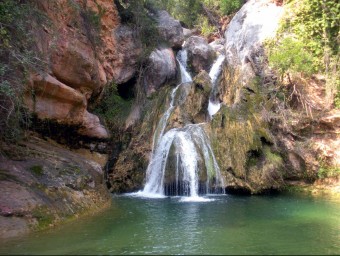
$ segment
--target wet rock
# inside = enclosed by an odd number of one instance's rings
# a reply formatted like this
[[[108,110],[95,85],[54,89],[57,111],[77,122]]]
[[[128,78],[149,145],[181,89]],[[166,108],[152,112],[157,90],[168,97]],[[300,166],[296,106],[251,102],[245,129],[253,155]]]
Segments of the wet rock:
[[[179,21],[170,16],[168,12],[161,10],[162,11],[157,11],[156,15],[158,23],[158,30],[160,35],[164,41],[170,43],[171,48],[180,48],[182,45],[184,40],[184,36],[182,27]]]
[[[207,40],[201,37],[197,36],[190,36],[186,41],[184,48],[188,50],[188,65],[191,70],[196,74],[197,74],[202,70],[206,70],[204,71],[209,72],[210,69],[215,57],[215,53],[212,47],[208,44]]]
[[[220,54],[225,54],[225,48],[224,43],[225,45],[225,40],[222,38],[220,39],[215,40],[212,42],[208,44],[213,48],[213,50],[216,52]]]
[[[152,52],[148,60],[148,66],[145,72],[144,83],[146,87],[147,95],[150,96],[154,92],[158,90],[162,85],[171,83],[176,77],[177,68],[176,64],[176,60],[173,52],[171,48],[161,48]]]

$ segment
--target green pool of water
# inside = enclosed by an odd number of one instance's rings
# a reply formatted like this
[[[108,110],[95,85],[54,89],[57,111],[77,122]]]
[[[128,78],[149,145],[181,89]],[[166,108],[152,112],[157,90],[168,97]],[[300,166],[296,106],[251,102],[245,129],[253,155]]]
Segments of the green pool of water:
[[[113,202],[111,207],[95,216],[84,218],[55,229],[31,234],[29,236],[0,242],[0,254],[173,254],[340,254],[340,202],[319,198],[305,197],[288,195],[272,196],[255,196],[243,197],[227,195],[210,197],[215,201],[203,202],[182,202],[180,198],[147,199],[128,196],[113,196]]]

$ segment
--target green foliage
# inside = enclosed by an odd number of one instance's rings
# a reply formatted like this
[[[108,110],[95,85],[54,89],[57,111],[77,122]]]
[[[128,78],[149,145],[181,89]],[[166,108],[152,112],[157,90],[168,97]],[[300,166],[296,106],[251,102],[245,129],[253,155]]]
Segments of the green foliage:
[[[39,71],[44,70],[44,64],[35,46],[33,31],[37,26],[43,24],[48,25],[44,16],[37,10],[36,5],[39,1],[4,0],[0,2],[0,95],[0,129],[2,132],[0,135],[0,139],[16,140],[20,137],[22,124],[27,124],[28,120],[28,116],[23,107],[21,98],[26,80],[26,74],[31,70]]]
[[[216,31],[216,27],[215,27],[211,25],[210,24],[207,17],[200,15],[198,19],[198,25],[196,27],[200,30],[202,35],[206,37]]]
[[[37,165],[33,165],[35,166],[31,166],[29,170],[34,174],[38,176],[42,176],[44,171],[42,167],[43,166]]]
[[[303,43],[290,37],[282,38],[282,41],[277,41],[275,46],[270,50],[269,57],[269,62],[272,67],[279,71],[280,75],[283,75],[287,73],[302,73],[307,75],[311,75],[315,69],[313,66],[313,60],[312,62],[313,56],[309,52],[305,50]]]
[[[306,47],[312,52],[315,57],[315,62],[323,66],[323,58],[325,53],[325,49],[330,48],[330,55],[336,56],[339,51],[339,42],[340,12],[339,13],[340,3],[335,0],[326,0],[328,1],[320,0],[294,0],[289,2],[288,10],[292,15],[288,15],[284,21],[283,26],[284,31],[296,35],[301,41],[305,43]]]
[[[286,13],[280,27],[279,32],[275,40],[269,44],[269,61],[270,65],[277,69],[281,74],[302,73],[307,76],[317,72],[326,76],[326,95],[329,100],[334,100],[335,107],[339,106],[339,101],[338,90],[340,83],[339,60],[339,54],[340,34],[339,30],[340,24],[340,3],[335,0],[289,0],[286,5]]]
[[[179,20],[183,22],[187,27],[192,28],[196,27],[205,29],[203,33],[204,35],[207,34],[207,30],[208,26],[206,24],[202,24],[202,20],[204,23],[204,19],[201,17],[206,15],[203,10],[202,5],[206,6],[210,10],[218,16],[229,15],[237,11],[243,4],[243,0],[189,0],[185,1],[177,0],[153,0],[152,3],[159,8],[165,9],[174,17]]]
[[[55,218],[53,215],[49,210],[47,206],[41,206],[34,208],[32,212],[32,216],[37,219],[38,223],[38,225],[37,229],[40,230],[47,228],[50,224],[52,224]]]
[[[142,44],[142,53],[140,57],[140,62],[143,63],[148,58],[151,53],[158,45],[163,43],[160,39],[158,32],[156,20],[153,17],[154,8],[160,6],[160,1],[153,1],[137,0],[126,3],[126,2],[118,0],[114,0],[118,9],[121,18],[121,22],[127,25],[133,29],[136,39],[140,40]]]
[[[318,176],[320,179],[332,177],[336,177],[340,176],[340,168],[338,167],[328,167],[330,166],[321,165],[318,172]]]
[[[240,9],[243,3],[243,0],[220,0],[220,9],[222,14],[225,15],[229,15],[235,12],[239,9]]]
[[[112,83],[111,85],[105,87],[104,93],[99,105],[94,109],[94,113],[100,116],[105,121],[106,125],[112,129],[122,127],[122,123],[128,115],[130,111],[132,103],[132,100],[125,100],[119,95],[118,90],[116,84]]]

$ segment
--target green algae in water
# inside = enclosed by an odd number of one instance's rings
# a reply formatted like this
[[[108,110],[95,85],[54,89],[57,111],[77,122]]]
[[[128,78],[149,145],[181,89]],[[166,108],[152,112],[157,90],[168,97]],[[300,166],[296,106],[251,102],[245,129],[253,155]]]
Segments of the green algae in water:
[[[214,201],[206,202],[182,202],[180,197],[157,199],[147,199],[125,196],[114,196],[111,208],[97,215],[81,219],[67,225],[51,230],[34,233],[29,236],[0,242],[0,254],[301,254],[340,254],[340,201],[323,198],[318,198],[287,195],[271,196],[255,196],[243,197],[227,195],[213,196]]]

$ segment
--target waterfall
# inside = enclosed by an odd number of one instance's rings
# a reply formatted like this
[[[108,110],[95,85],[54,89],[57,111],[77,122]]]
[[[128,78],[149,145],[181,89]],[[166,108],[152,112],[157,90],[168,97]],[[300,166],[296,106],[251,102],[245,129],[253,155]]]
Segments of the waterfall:
[[[209,73],[209,75],[211,79],[213,87],[212,90],[211,95],[209,100],[208,111],[210,118],[219,111],[220,107],[220,105],[219,101],[215,99],[217,79],[221,72],[222,68],[222,64],[225,58],[225,55],[219,55],[217,59],[214,63]]]
[[[199,194],[204,194],[221,192],[224,187],[223,181],[220,170],[212,150],[209,139],[203,128],[204,124],[189,124],[181,128],[173,128],[165,132],[168,121],[175,107],[175,100],[178,89],[187,83],[192,82],[192,78],[186,69],[187,65],[187,54],[186,50],[182,50],[177,53],[177,58],[181,74],[181,82],[172,90],[170,102],[169,106],[161,118],[157,126],[153,139],[153,147],[150,161],[146,173],[146,183],[144,189],[139,194],[150,197],[157,197],[166,195],[175,196],[182,195],[191,197],[189,198],[200,199]],[[214,73],[213,76],[219,76]]]

